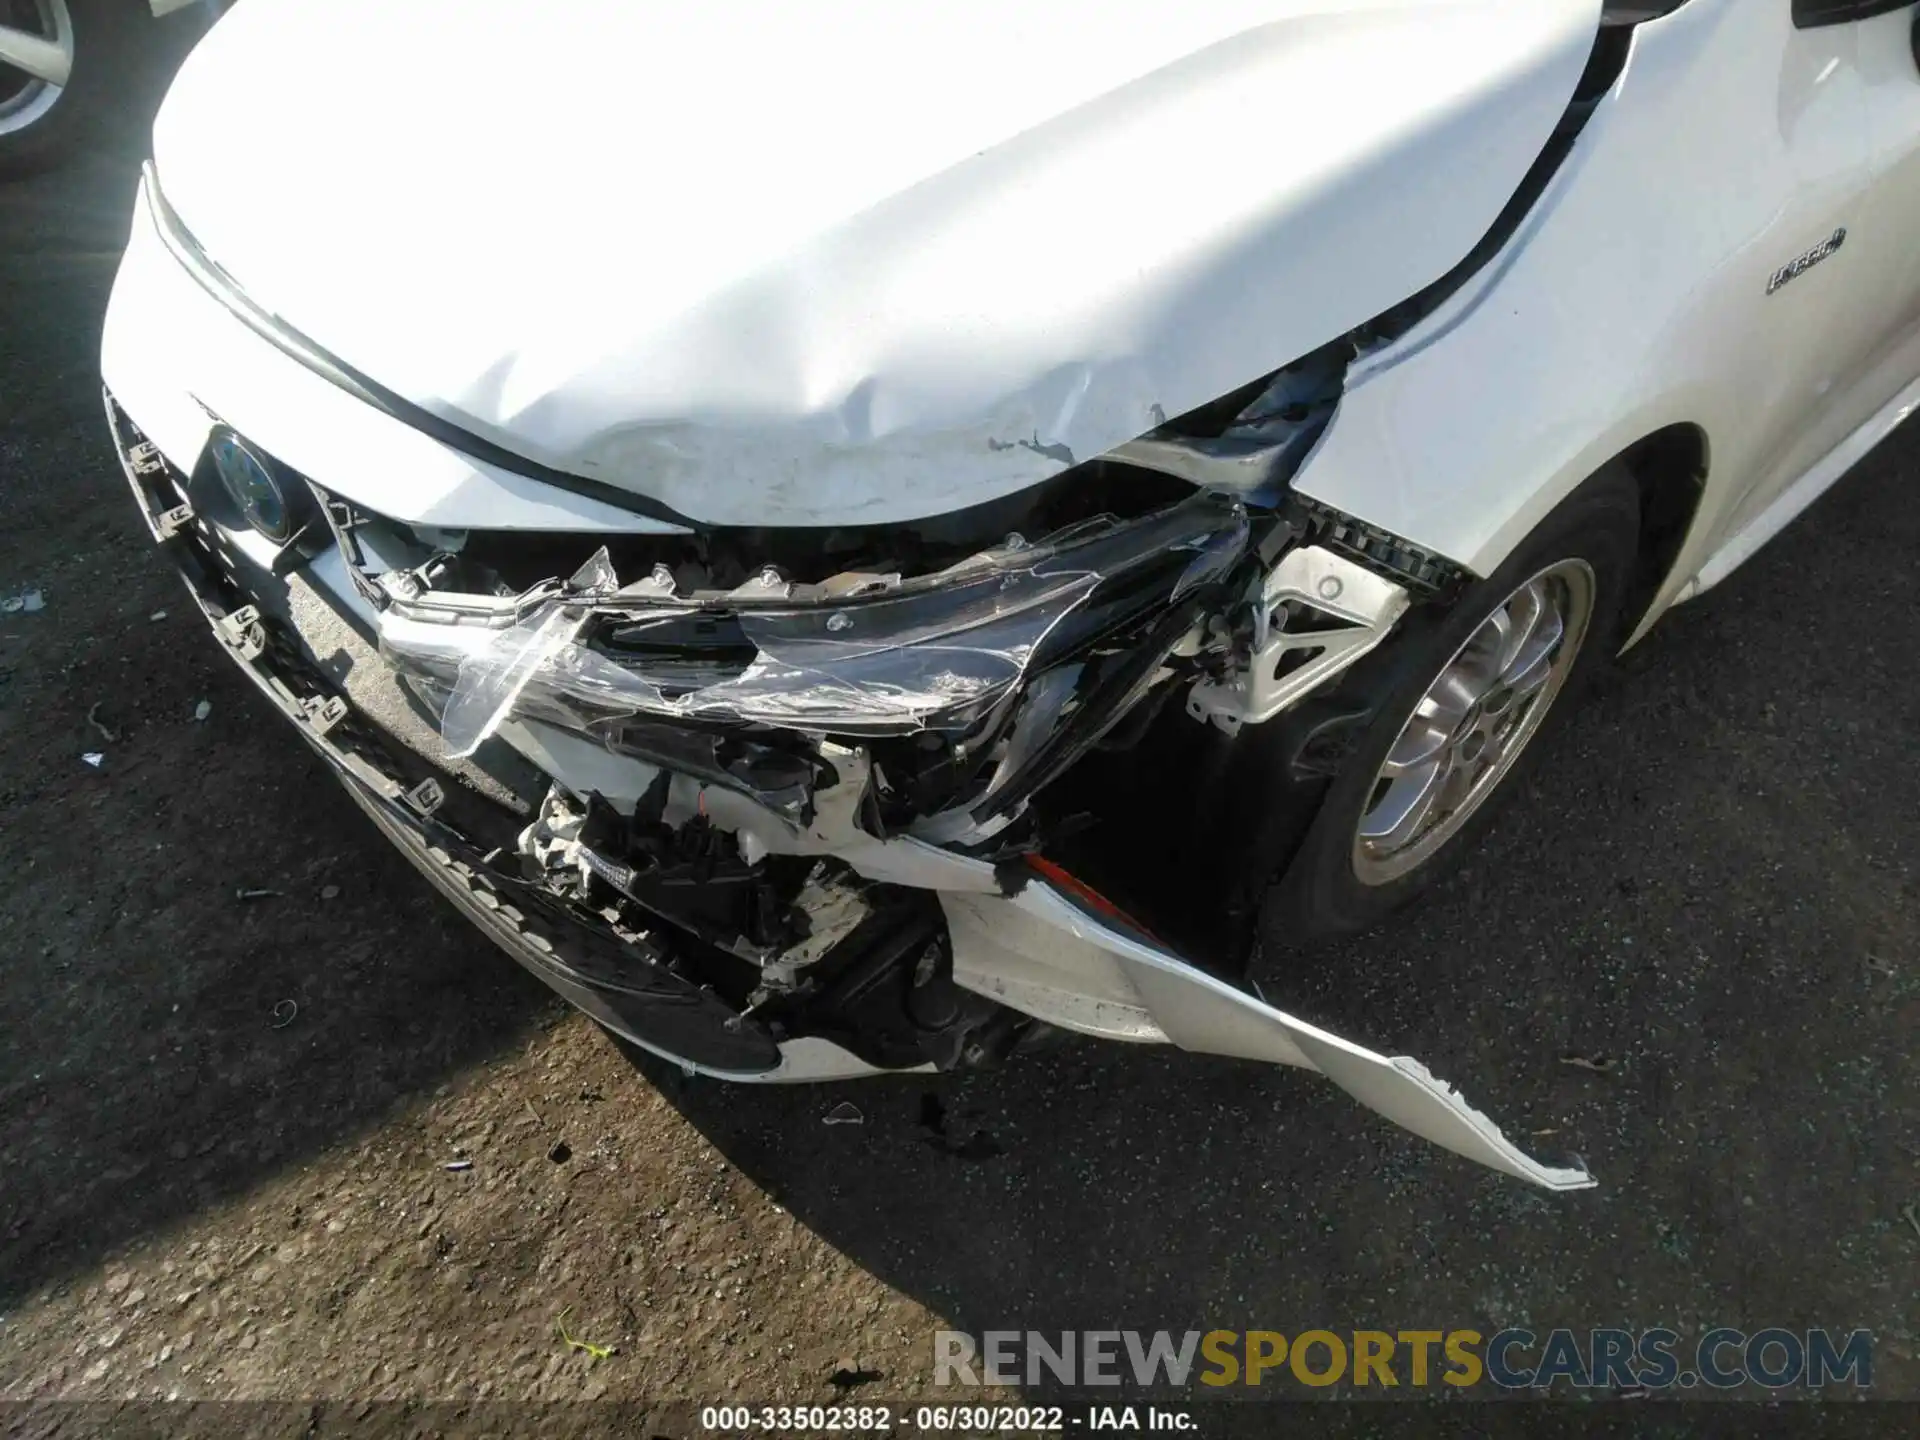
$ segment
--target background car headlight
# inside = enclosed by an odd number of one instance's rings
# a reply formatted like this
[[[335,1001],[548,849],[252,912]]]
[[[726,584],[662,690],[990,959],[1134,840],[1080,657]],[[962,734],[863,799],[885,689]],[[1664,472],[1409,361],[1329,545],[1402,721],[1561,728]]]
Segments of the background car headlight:
[[[219,480],[243,518],[258,532],[275,543],[284,544],[295,533],[298,496],[291,477],[283,477],[272,464],[253,450],[234,432],[222,429],[214,433],[208,443],[210,458]]]

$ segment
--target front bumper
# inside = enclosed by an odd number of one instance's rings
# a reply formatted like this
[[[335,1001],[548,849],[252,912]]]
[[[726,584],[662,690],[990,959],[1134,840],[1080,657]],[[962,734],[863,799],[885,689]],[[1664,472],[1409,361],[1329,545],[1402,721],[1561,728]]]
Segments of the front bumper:
[[[143,452],[110,399],[109,416],[122,452],[123,468],[156,540],[168,552],[219,643],[254,686],[326,763],[347,791],[397,849],[495,943],[563,997],[626,1039],[699,1072],[734,1080],[816,1079],[869,1073],[873,1067],[825,1042],[791,1042],[784,1048],[697,984],[676,974],[660,946],[631,936],[597,935],[579,916],[560,914],[516,874],[489,861],[502,834],[478,838],[455,819],[446,783],[357,708],[288,630],[263,616],[258,604],[274,579],[239,553],[218,551],[209,528],[190,519],[165,466]],[[350,627],[326,637],[354,671],[378,666],[377,652],[364,639],[355,655]],[[497,794],[500,778],[486,775]]]
[[[397,689],[336,545],[294,557],[259,554],[253,540],[193,511],[188,487],[212,422],[200,400],[218,395],[223,416],[238,421],[227,395],[325,463],[326,442],[294,437],[312,374],[274,375],[290,363],[195,288],[155,241],[144,213],[115,288],[105,342],[110,417],[126,475],[156,540],[168,550],[226,651],[330,766],[383,832],[496,943],[560,994],[618,1034],[700,1072],[738,1080],[803,1080],[912,1068],[896,1051],[878,1058],[828,1034],[775,1033],[746,1005],[717,993],[700,970],[713,953],[668,924],[644,932],[554,896],[527,879],[510,844],[553,776],[576,792],[616,793],[659,771],[587,745],[562,755],[563,734],[508,722],[474,736],[471,756],[451,755],[437,733],[409,734],[419,715],[385,693]],[[729,788],[698,788],[702,821],[803,856],[824,856],[894,893],[934,897],[954,983],[973,1000],[1080,1033],[1315,1069],[1403,1127],[1499,1171],[1557,1191],[1593,1184],[1585,1170],[1537,1163],[1415,1060],[1378,1055],[1279,1011],[1206,973],[1041,869],[990,863],[926,839],[875,831],[866,821],[870,773],[862,750],[833,750],[835,777],[796,819]],[[392,450],[353,458],[359,479],[397,463]],[[572,504],[523,491],[506,493],[506,509]],[[342,423],[375,442],[392,422],[357,416]],[[315,433],[338,411],[335,395],[316,404]],[[400,464],[422,441],[414,435],[399,444]]]

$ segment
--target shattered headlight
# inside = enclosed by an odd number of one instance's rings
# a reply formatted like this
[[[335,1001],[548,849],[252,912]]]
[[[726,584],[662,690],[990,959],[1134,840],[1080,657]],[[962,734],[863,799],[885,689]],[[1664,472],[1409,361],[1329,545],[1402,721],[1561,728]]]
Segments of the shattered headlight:
[[[822,733],[901,734],[939,722],[961,724],[1014,687],[1056,626],[1091,594],[1097,578],[1080,571],[988,573],[944,590],[825,607],[747,611],[735,617],[740,637],[755,650],[754,658],[737,675],[676,694],[618,656],[618,635],[669,616],[621,613],[617,603],[555,599],[464,658],[442,719],[442,732],[452,753],[466,756],[497,728],[532,686],[536,711],[550,719],[557,712],[585,726],[628,715],[737,722]]]
[[[1013,700],[1028,676],[1119,631],[1157,617],[1190,593],[1223,580],[1248,547],[1248,519],[1239,504],[1210,495],[1201,495],[1130,522],[1102,516],[1031,545],[1017,538],[933,574],[903,580],[897,576],[839,576],[817,585],[789,585],[770,572],[730,592],[681,594],[663,569],[625,586],[602,551],[567,581],[492,604],[495,616],[476,613],[475,597],[443,596],[448,613],[436,616],[430,595],[388,608],[381,621],[382,649],[403,673],[442,698],[441,731],[452,753],[468,755],[510,717],[538,720],[609,741],[627,719],[869,737],[969,730]]]

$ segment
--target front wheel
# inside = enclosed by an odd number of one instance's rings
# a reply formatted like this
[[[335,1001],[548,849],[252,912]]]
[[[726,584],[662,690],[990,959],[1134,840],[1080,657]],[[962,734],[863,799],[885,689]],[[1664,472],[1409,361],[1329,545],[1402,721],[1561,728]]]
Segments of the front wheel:
[[[1439,878],[1473,843],[1529,758],[1613,646],[1639,535],[1637,486],[1623,467],[1611,466],[1584,484],[1531,534],[1493,575],[1472,586],[1441,621],[1414,625],[1384,648],[1366,678],[1380,698],[1343,771],[1330,787],[1306,838],[1266,900],[1263,929],[1278,949],[1365,929]]]

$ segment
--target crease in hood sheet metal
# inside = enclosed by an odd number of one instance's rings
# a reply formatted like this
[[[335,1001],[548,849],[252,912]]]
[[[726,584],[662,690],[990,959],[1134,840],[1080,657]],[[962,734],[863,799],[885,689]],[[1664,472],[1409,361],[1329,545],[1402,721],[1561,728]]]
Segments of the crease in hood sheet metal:
[[[888,523],[948,512],[1030,486],[1283,365],[1396,303],[1450,269],[1490,227],[1563,112],[1594,40],[1600,0],[1197,0],[1185,6],[1088,0],[982,0],[967,6],[831,0],[807,6],[475,0],[254,0],[225,17],[185,64],[155,124],[159,182],[206,252],[262,306],[414,403],[536,461],[647,495],[716,526]]]

